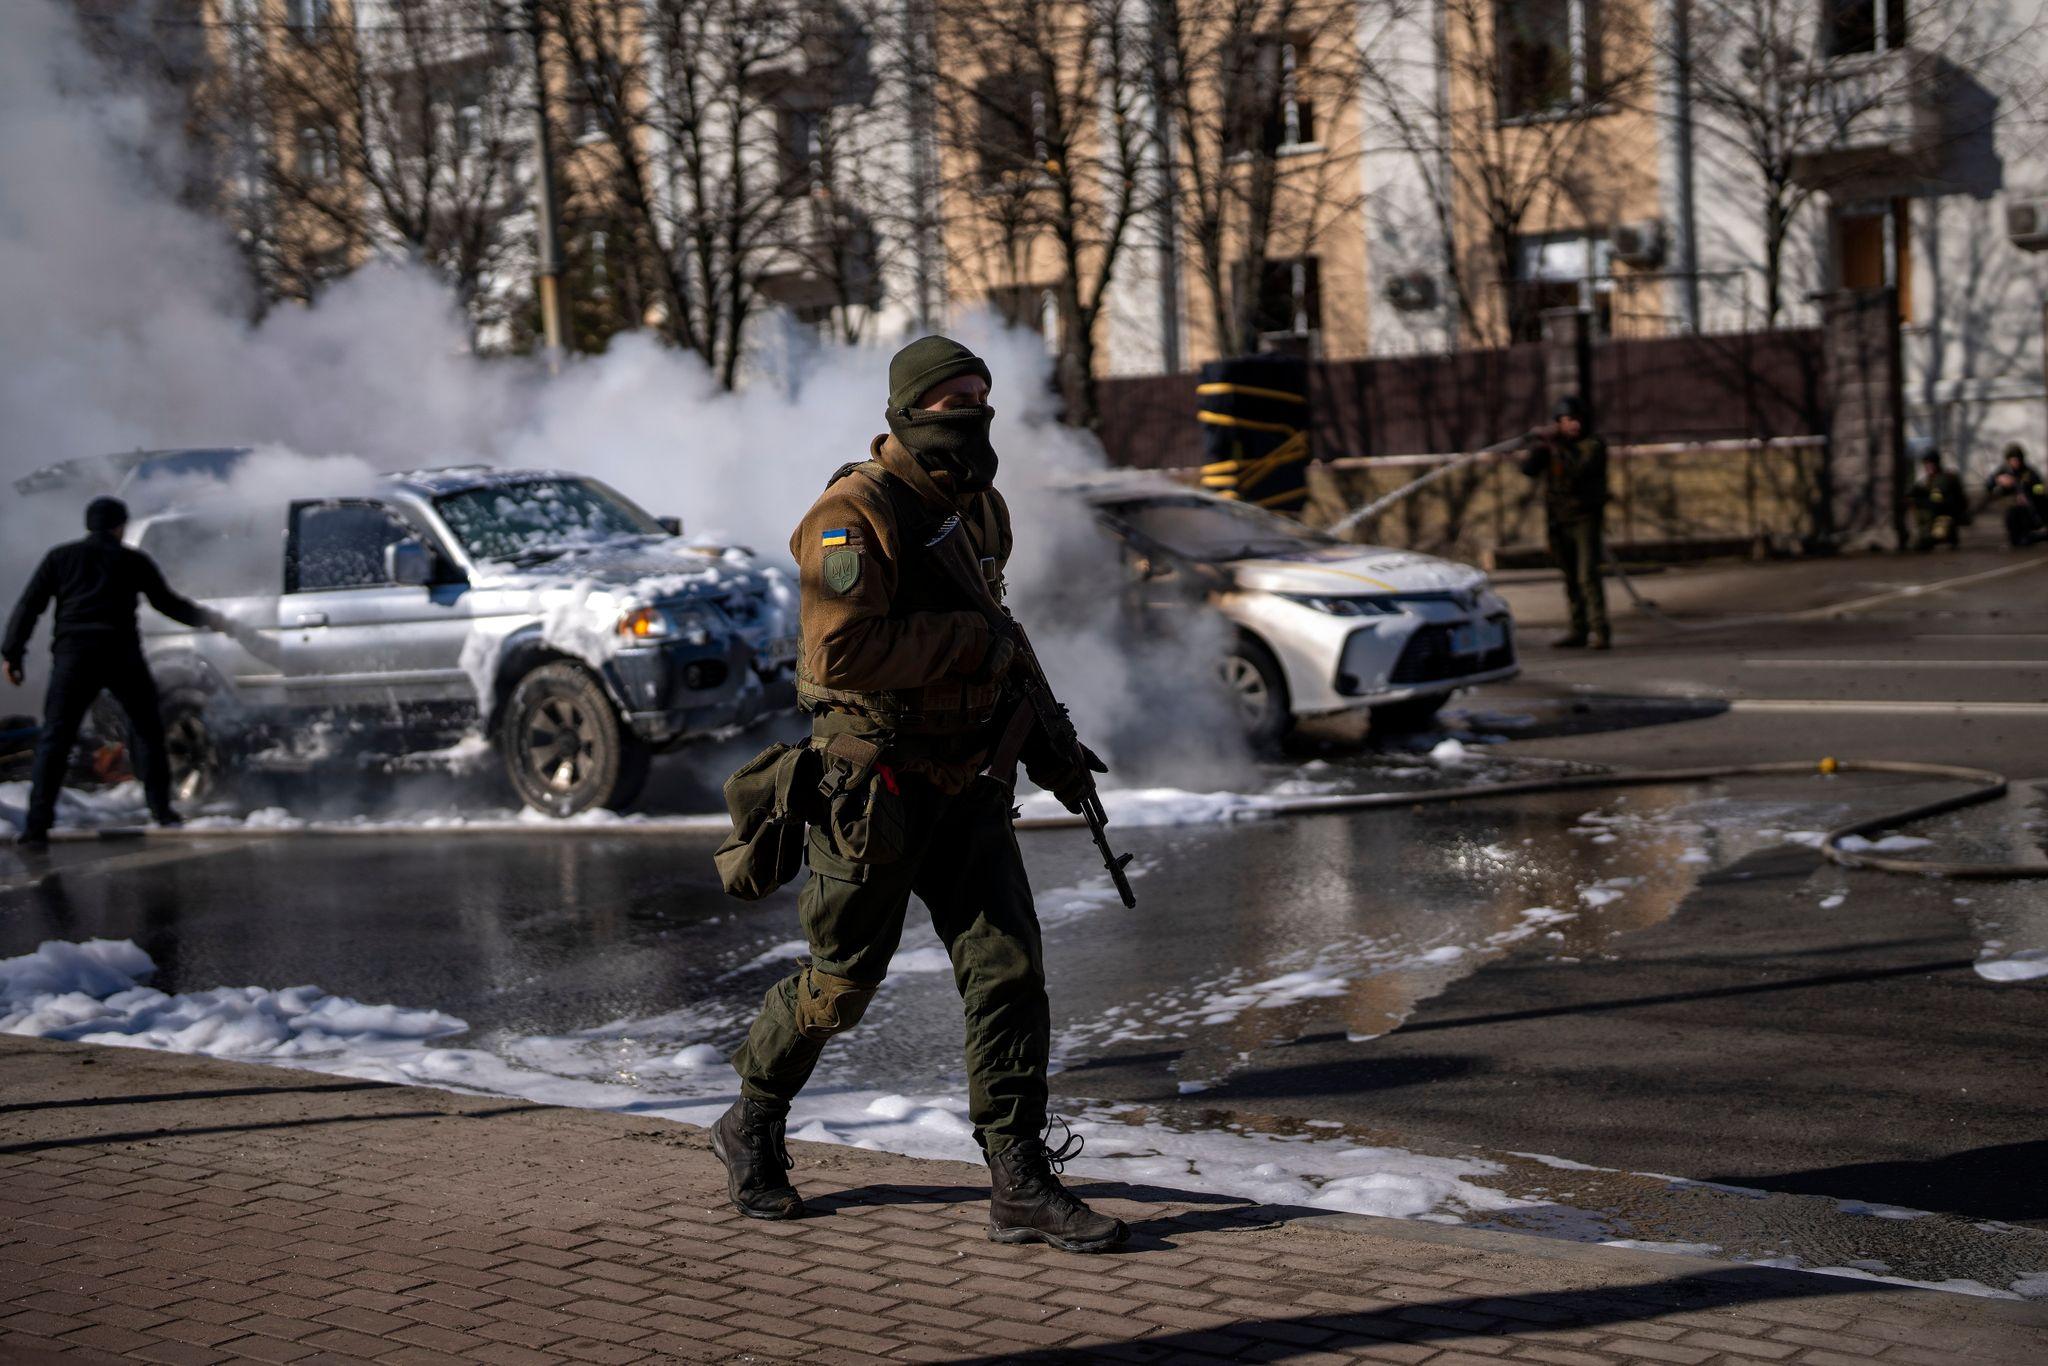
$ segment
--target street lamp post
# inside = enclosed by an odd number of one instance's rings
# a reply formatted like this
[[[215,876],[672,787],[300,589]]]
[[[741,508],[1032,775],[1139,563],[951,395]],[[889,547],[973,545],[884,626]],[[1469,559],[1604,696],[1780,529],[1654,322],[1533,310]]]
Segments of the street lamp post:
[[[534,81],[535,141],[537,162],[536,209],[536,289],[540,312],[544,358],[551,373],[559,373],[564,346],[560,297],[560,253],[553,153],[548,116],[548,81],[543,45],[540,0],[526,0],[526,16],[532,51]]]

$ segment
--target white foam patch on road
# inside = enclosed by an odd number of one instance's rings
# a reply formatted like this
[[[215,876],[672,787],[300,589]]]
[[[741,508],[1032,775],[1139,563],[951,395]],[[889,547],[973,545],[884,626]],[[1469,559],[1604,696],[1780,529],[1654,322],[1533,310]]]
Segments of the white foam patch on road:
[[[309,986],[287,988],[229,987],[169,996],[144,984],[156,969],[151,958],[130,941],[94,940],[79,944],[47,941],[35,953],[0,961],[0,1032],[212,1056],[297,1061],[317,1055],[408,1053],[426,1041],[463,1032],[467,1024],[442,1012],[366,1004]]]
[[[62,788],[58,795],[56,817],[58,825],[94,828],[138,825],[147,820],[147,806],[140,784],[130,781],[108,788],[88,791],[70,787]],[[24,828],[31,786],[27,781],[0,782],[0,817],[17,830]]]
[[[2048,950],[2029,950],[2007,957],[1981,959],[1974,964],[1975,974],[1989,981],[2005,983],[2036,980],[2048,976]]]
[[[132,942],[97,940],[81,944],[49,942],[33,954],[0,961],[0,1030],[11,1033],[292,1065],[329,1074],[516,1096],[539,1103],[616,1110],[707,1126],[731,1103],[735,1083],[719,1049],[703,1039],[675,1048],[677,1034],[729,1031],[730,1015],[683,1012],[561,1036],[502,1039],[491,1049],[440,1046],[434,1041],[466,1030],[465,1022],[438,1011],[363,1004],[309,986],[275,990],[247,986],[168,995],[145,986],[156,965]],[[1321,1209],[1451,1222],[1534,1204],[1473,1181],[1505,1170],[1483,1159],[1442,1158],[1326,1140],[1307,1143],[1233,1131],[1178,1132],[1157,1123],[1134,1124],[1105,1111],[1078,1117],[1073,1127],[1088,1140],[1088,1153],[1070,1168],[1075,1174]],[[788,1124],[791,1138],[968,1162],[980,1160],[960,1091],[934,1095],[819,1087],[801,1096]]]
[[[168,995],[145,985],[156,965],[131,941],[48,942],[34,953],[0,961],[0,1032],[216,1056],[362,1079],[510,1096],[542,1104],[615,1111],[706,1127],[730,1105],[736,1088],[723,1050],[708,1040],[745,1022],[729,1011],[689,1009],[557,1036],[526,1036],[478,1041],[487,1047],[455,1047],[436,1042],[467,1028],[443,1011],[361,1003],[307,986],[278,990],[246,986]],[[1069,1174],[1151,1188],[1169,1204],[1175,1191],[1286,1206],[1453,1224],[1479,1222],[1519,1210],[1559,1209],[1553,1201],[1521,1198],[1492,1184],[1509,1173],[1503,1164],[1477,1156],[1443,1157],[1353,1142],[1334,1121],[1312,1121],[1301,1133],[1273,1134],[1233,1128],[1181,1129],[1121,1104],[1088,1109],[1071,1120],[1087,1147]],[[980,1158],[959,1086],[934,1094],[815,1085],[798,1100],[788,1124],[791,1139],[973,1163]],[[1917,1283],[1868,1267],[1812,1267],[1786,1257],[1761,1263],[2001,1299],[2048,1295],[2048,1277],[2032,1276],[2003,1291],[1968,1279]],[[1606,1244],[1687,1255],[1711,1255],[1713,1245],[1608,1238]],[[1920,1217],[1918,1212],[1872,1205],[1855,1210],[1884,1218]],[[1520,1154],[1562,1170],[1601,1170],[1541,1154]],[[1206,1084],[1186,1083],[1182,1091],[1197,1095]]]

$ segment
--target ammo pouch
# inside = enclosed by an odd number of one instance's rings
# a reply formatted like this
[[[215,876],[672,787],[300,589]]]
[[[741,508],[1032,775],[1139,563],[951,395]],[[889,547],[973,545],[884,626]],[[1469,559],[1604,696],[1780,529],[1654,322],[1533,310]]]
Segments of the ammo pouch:
[[[730,776],[722,788],[734,829],[713,855],[725,892],[745,900],[759,900],[794,878],[802,865],[807,823],[817,814],[821,760],[819,750],[808,744],[796,746],[776,742]]]
[[[902,798],[893,772],[879,764],[883,745],[850,733],[837,733],[817,743],[824,759],[818,790],[822,802],[821,836],[837,859],[860,868],[891,863],[903,856],[906,843],[906,823]]]

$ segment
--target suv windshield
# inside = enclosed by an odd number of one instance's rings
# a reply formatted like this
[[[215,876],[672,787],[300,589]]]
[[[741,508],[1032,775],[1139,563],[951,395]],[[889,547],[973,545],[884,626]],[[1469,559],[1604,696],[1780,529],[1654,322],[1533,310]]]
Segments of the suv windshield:
[[[628,537],[665,535],[660,525],[644,512],[604,486],[580,479],[537,479],[461,491],[436,498],[435,508],[474,559],[514,560],[551,556]]]
[[[1296,553],[1308,548],[1336,544],[1331,539],[1255,507],[1208,498],[1168,496],[1108,506],[1109,514],[1146,538],[1187,559],[1212,562]]]

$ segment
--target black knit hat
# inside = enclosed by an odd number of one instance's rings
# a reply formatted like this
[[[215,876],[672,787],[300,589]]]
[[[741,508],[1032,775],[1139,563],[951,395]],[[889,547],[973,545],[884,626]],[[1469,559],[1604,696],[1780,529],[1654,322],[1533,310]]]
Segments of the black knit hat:
[[[125,526],[129,519],[128,507],[120,500],[109,496],[93,498],[85,510],[85,527],[90,532],[116,531]]]
[[[1575,394],[1565,394],[1558,398],[1553,406],[1552,414],[1553,418],[1571,418],[1578,421],[1583,425],[1587,418],[1586,404]]]
[[[987,365],[964,345],[940,335],[927,335],[907,345],[891,361],[889,372],[889,405],[891,409],[911,407],[921,395],[937,385],[960,374],[978,374],[986,384],[993,384]]]

